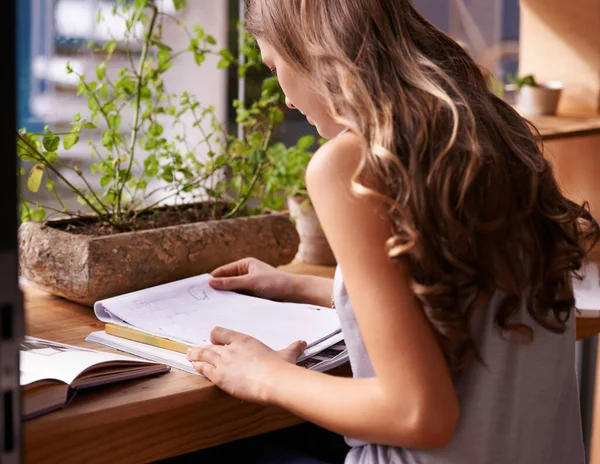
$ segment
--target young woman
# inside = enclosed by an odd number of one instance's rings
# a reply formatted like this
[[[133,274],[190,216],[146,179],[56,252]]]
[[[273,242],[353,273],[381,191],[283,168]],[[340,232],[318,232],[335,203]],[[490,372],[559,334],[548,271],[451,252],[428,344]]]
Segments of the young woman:
[[[351,447],[347,463],[584,463],[575,368],[574,300],[571,280],[598,234],[598,227],[585,208],[566,199],[558,189],[551,167],[539,149],[535,132],[511,107],[491,93],[481,71],[461,47],[425,20],[407,0],[250,0],[246,24],[259,43],[264,63],[277,73],[289,107],[299,109],[328,141],[314,156],[305,175],[309,194],[338,262],[335,280],[289,275],[249,258],[214,271],[214,288],[250,292],[265,298],[328,304],[333,297],[349,351],[354,378],[340,378],[302,369],[293,363],[304,347],[300,340],[282,352],[274,352],[256,340],[224,328],[214,328],[211,346],[193,349],[188,356],[194,367],[225,391],[245,401],[274,404],[324,428],[345,435]]]

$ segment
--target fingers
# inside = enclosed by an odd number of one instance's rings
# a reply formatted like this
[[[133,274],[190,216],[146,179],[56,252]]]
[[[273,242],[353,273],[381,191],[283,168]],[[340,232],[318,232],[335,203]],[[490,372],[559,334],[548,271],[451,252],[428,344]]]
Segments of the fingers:
[[[204,362],[195,361],[192,362],[192,366],[197,372],[211,380],[213,379],[216,372],[216,367],[208,363]]]
[[[222,266],[214,270],[211,275],[216,278],[227,277],[233,277],[243,275],[248,273],[248,268],[252,258],[245,258]]]
[[[308,344],[304,341],[297,341],[294,342],[284,349],[279,351],[280,356],[281,356],[288,361],[294,363],[296,362],[298,358],[302,355]]]
[[[236,277],[213,278],[209,281],[209,285],[213,288],[218,290],[237,291],[252,291],[256,285],[254,276],[248,274]]]
[[[215,347],[200,347],[188,350],[187,357],[188,361],[208,363],[216,367],[218,363],[221,356],[218,351]]]
[[[215,327],[211,332],[210,337],[211,342],[216,345],[228,345],[236,341],[240,341],[245,340],[248,336],[239,332],[219,327]]]

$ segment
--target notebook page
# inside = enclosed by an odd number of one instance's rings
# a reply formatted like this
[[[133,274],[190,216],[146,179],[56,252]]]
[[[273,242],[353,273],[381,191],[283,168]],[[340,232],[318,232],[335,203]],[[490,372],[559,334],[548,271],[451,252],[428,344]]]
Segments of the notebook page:
[[[20,355],[20,376],[22,386],[39,380],[50,379],[58,380],[70,384],[85,370],[100,363],[115,362],[123,362],[145,364],[142,360],[122,355],[97,351],[28,336],[21,344]],[[119,370],[115,366],[115,371]]]
[[[95,304],[96,315],[101,321],[128,325],[152,334],[197,346],[210,344],[210,332],[216,325],[253,336],[274,349],[283,349],[295,340],[305,340],[310,346],[341,330],[337,313],[329,308],[303,304],[281,303],[239,294],[234,292],[216,290],[207,285],[211,275],[205,274],[101,301]]]

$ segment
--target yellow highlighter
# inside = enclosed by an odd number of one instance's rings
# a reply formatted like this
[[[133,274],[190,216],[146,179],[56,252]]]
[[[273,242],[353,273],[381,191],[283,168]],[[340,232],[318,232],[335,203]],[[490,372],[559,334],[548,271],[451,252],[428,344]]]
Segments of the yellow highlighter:
[[[192,348],[192,346],[188,345],[168,339],[145,333],[132,328],[109,323],[105,325],[105,333],[122,338],[173,351],[185,354],[187,354],[188,349]]]

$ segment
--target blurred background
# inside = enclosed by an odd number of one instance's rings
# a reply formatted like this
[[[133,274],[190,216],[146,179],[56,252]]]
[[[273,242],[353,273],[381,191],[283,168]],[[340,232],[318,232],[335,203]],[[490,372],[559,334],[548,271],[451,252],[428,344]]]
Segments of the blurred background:
[[[68,130],[74,114],[87,112],[87,101],[76,94],[78,80],[76,74],[66,74],[67,61],[80,74],[93,75],[97,66],[104,58],[101,53],[91,53],[87,46],[89,41],[99,43],[122,36],[125,28],[124,18],[111,13],[115,0],[23,0],[18,2],[18,127],[39,133],[48,124],[53,131]],[[519,0],[415,0],[415,5],[430,21],[466,46],[475,58],[501,81],[518,68],[519,54]],[[167,87],[176,93],[186,89],[195,93],[199,101],[215,106],[218,119],[228,122],[229,131],[235,131],[235,111],[231,102],[240,96],[239,91],[242,87],[247,101],[257,97],[267,71],[252,71],[241,84],[234,67],[228,70],[216,69],[217,57],[210,57],[201,68],[197,67],[191,57],[181,58],[167,74]],[[162,10],[190,24],[198,24],[217,39],[218,44],[237,53],[239,37],[237,25],[240,19],[240,0],[189,0],[184,11],[176,13],[173,0],[160,0]],[[317,134],[300,113],[287,110],[285,121],[279,129],[276,138],[291,145],[304,134]],[[60,153],[62,160],[77,164],[86,172],[87,164],[91,163],[87,146],[81,143],[67,153]],[[185,39],[174,22],[171,31],[165,23],[165,41],[171,44],[185,44]],[[120,62],[118,54],[109,63],[116,70],[125,65],[126,56],[123,52]],[[69,192],[61,192],[68,202]],[[23,192],[27,200],[28,192],[25,188]],[[99,13],[104,18],[98,23]],[[74,176],[69,170],[65,175]]]

